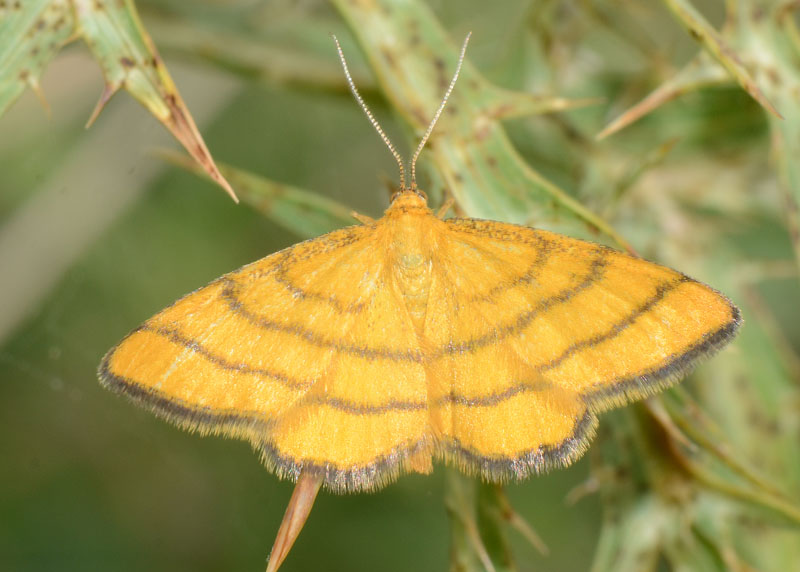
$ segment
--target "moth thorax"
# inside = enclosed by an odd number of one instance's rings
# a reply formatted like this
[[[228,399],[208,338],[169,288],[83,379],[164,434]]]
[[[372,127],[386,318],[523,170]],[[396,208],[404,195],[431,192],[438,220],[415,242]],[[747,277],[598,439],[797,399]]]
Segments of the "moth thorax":
[[[431,258],[425,255],[421,249],[409,249],[401,248],[397,254],[397,263],[395,267],[395,279],[415,328],[421,332],[426,313],[431,282]]]
[[[431,280],[430,261],[427,261],[414,267],[406,267],[400,266],[398,274],[398,282],[407,308],[416,329],[421,332],[427,310],[428,298],[430,290]]]

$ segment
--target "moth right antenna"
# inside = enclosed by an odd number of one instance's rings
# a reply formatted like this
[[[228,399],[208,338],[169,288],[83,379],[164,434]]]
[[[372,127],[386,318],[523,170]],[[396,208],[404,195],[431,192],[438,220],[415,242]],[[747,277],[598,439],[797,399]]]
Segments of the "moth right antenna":
[[[422,150],[429,138],[446,105],[455,85],[459,75],[465,56],[466,49],[471,36],[471,32],[469,32],[464,40],[455,72],[438,108],[435,114],[421,140],[412,158],[410,166],[411,168],[411,188],[416,189],[416,162]]]

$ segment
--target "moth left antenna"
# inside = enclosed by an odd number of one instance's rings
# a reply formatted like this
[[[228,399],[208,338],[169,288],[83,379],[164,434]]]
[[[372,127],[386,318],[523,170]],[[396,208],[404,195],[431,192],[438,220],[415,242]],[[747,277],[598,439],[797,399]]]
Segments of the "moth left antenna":
[[[371,123],[387,146],[397,162],[399,169],[401,189],[406,189],[405,178],[405,169],[402,158],[365,103],[359,93],[351,76],[342,50],[339,42],[336,36],[332,35],[334,41],[336,45],[338,53],[344,72],[349,87],[351,92]]]

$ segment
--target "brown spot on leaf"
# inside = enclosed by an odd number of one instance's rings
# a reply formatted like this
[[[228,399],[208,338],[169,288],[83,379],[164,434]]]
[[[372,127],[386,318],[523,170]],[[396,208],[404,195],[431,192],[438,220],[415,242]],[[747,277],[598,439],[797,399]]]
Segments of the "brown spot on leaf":
[[[767,77],[771,83],[775,86],[781,86],[781,77],[777,70],[773,67],[766,68],[766,73]]]
[[[764,429],[770,435],[774,437],[778,437],[782,433],[780,425],[776,419],[769,419]]]
[[[445,90],[449,84],[449,78],[446,72],[446,65],[444,61],[440,58],[435,58],[433,63],[436,69],[437,79],[440,89]]]
[[[263,213],[268,213],[273,211],[273,200],[270,198],[262,198],[257,201],[258,209]]]
[[[119,59],[121,65],[126,68],[131,68],[135,66],[135,62],[127,56],[124,56]]]
[[[797,203],[794,199],[792,195],[787,196],[787,204],[786,206],[790,213],[796,213],[800,212],[800,208]]]
[[[396,66],[396,61],[392,52],[384,47],[381,52],[388,65],[393,68],[397,67]]]
[[[273,187],[271,187],[272,197],[274,199],[283,199],[286,195],[287,188],[282,185],[276,185]],[[293,206],[299,210],[305,212],[312,212],[313,208],[309,205],[304,203],[297,203]]]
[[[503,117],[507,115],[514,110],[515,106],[512,102],[504,102],[496,107],[492,115],[494,117]]]
[[[424,111],[416,107],[412,109],[412,115],[414,115],[416,119],[420,124],[425,125],[427,124],[429,120],[426,115]]]

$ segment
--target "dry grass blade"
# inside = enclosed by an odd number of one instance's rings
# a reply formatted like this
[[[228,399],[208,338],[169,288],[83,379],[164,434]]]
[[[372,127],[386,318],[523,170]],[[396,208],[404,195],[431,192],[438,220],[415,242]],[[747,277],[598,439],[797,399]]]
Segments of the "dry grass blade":
[[[298,536],[310,513],[322,482],[322,476],[302,472],[297,482],[274,543],[270,556],[266,572],[276,572],[285,559]]]

